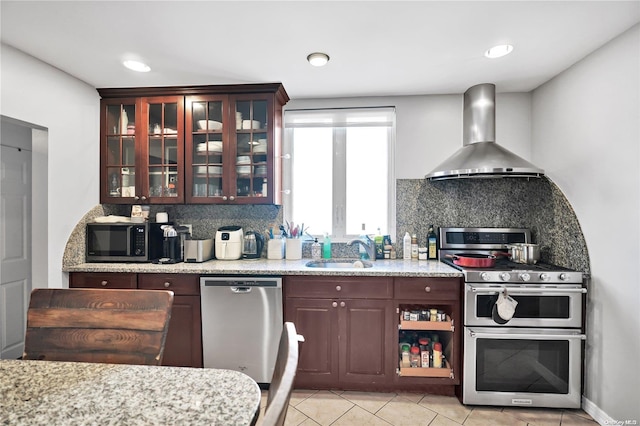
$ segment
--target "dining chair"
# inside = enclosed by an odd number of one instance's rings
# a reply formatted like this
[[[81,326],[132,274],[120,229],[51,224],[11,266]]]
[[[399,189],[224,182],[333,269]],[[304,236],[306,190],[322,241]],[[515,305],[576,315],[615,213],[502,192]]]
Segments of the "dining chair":
[[[30,360],[70,361],[104,363],[152,365],[161,365],[174,296],[172,291],[159,290],[113,289],[36,289],[32,291],[27,316],[27,326],[23,359]]]
[[[284,424],[298,364],[299,342],[304,342],[304,337],[297,334],[295,326],[292,322],[285,322],[283,327],[274,371],[268,392],[267,403],[264,416],[256,423],[261,426],[280,426]]]

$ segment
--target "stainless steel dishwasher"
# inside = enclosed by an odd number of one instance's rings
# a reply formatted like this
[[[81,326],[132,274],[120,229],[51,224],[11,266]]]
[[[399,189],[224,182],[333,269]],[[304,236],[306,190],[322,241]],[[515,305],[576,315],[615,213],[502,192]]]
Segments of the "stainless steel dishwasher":
[[[278,277],[200,277],[203,350],[203,364],[205,368],[222,368],[240,371],[250,376],[258,383],[270,383],[276,359],[278,347],[283,325],[282,300],[282,279]]]

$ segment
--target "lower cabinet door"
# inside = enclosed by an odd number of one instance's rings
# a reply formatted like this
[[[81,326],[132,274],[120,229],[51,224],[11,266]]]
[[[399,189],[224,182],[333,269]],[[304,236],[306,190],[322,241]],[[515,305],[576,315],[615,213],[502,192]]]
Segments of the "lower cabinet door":
[[[200,325],[201,323],[201,309],[199,296],[187,296],[175,295],[174,299],[168,333],[166,339],[162,365],[167,366],[176,366],[199,367],[203,367],[202,354],[202,341]]]
[[[285,320],[295,323],[297,333],[304,336],[305,342],[301,344],[300,349],[298,367],[296,378],[296,387],[300,388],[310,386],[330,387],[338,385],[338,303],[330,299],[295,299],[291,298],[286,300]]]
[[[374,300],[346,299],[338,302],[339,321],[340,353],[339,380],[344,383],[364,383],[374,386],[388,384],[393,381],[394,367],[393,361],[394,351],[398,345],[393,345],[394,327],[394,312],[392,300]]]

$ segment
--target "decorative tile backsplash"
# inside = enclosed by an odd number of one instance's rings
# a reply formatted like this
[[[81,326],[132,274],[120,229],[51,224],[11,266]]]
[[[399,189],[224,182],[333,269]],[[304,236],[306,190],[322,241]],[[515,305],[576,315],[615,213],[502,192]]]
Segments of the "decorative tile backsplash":
[[[396,243],[398,258],[402,258],[402,247],[398,242],[406,231],[417,234],[420,246],[424,246],[429,225],[452,227],[519,227],[531,229],[533,242],[541,244],[541,260],[561,266],[589,273],[589,259],[585,241],[574,211],[558,187],[546,177],[539,179],[512,178],[498,179],[465,179],[434,182],[421,179],[401,179],[396,182]],[[213,238],[219,226],[233,225],[241,226],[246,230],[255,230],[263,233],[271,223],[283,223],[281,206],[263,205],[152,205],[150,211],[150,218],[154,218],[158,211],[167,211],[170,220],[182,224],[193,224],[193,238]],[[85,224],[98,216],[111,215],[130,216],[131,206],[121,205],[99,205],[86,214],[76,227],[69,239],[63,261],[64,267],[84,262],[84,252]],[[332,257],[358,257],[358,246],[349,247],[345,244],[333,243],[332,248]],[[303,257],[310,257],[310,243],[303,244]]]

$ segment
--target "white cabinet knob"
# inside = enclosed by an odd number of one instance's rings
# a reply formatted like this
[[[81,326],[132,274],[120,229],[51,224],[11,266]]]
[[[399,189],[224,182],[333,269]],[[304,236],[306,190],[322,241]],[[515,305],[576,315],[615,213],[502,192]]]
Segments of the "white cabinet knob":
[[[108,281],[104,280],[99,283],[103,286],[106,286],[108,283]]]
[[[337,302],[334,301],[332,304],[332,305],[334,308],[338,306]]]
[[[341,291],[341,286],[339,285],[336,286],[336,291]]]
[[[431,290],[430,286],[426,286],[425,288],[425,292],[429,293]]]
[[[165,288],[169,288],[171,284],[170,282],[165,282],[164,285]]]

